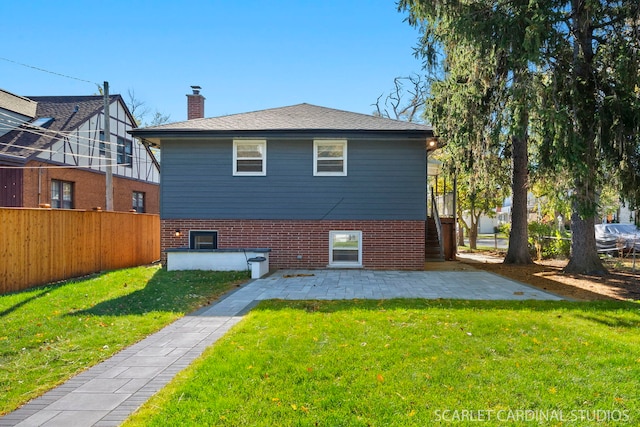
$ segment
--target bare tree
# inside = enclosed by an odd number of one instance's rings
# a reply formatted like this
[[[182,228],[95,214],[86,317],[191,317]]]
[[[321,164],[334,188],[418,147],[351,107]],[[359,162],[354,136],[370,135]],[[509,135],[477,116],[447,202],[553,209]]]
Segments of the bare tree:
[[[170,115],[166,115],[156,110],[150,122],[149,123],[145,123],[145,126],[156,126],[169,122],[170,118]]]
[[[381,94],[377,99],[376,103],[372,104],[376,109],[373,114],[377,116],[410,122],[416,122],[420,123],[424,122],[423,114],[427,95],[427,91],[425,83],[420,75],[413,74],[407,77],[398,77],[394,78],[394,88],[387,94]]]
[[[133,89],[127,89],[127,106],[136,121],[138,125],[141,125],[144,118],[149,112],[148,106],[147,108],[144,101],[137,98]]]
[[[129,89],[127,92],[127,106],[136,121],[138,126],[157,126],[169,122],[170,119],[170,115],[166,115],[156,110],[155,111],[150,121],[145,120],[151,111],[146,105],[146,102],[137,98],[133,89]]]

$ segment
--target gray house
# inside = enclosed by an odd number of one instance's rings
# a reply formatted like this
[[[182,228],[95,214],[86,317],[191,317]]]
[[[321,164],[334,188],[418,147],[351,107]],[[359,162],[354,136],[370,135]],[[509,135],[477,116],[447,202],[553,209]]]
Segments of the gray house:
[[[193,252],[253,248],[269,248],[271,268],[324,268],[423,269],[425,250],[427,141],[434,137],[429,126],[304,104],[290,106],[213,118],[200,118],[148,128],[134,129],[129,132],[151,145],[161,148],[161,216],[163,261],[168,251],[183,247]],[[198,101],[201,96],[196,90],[188,102]]]

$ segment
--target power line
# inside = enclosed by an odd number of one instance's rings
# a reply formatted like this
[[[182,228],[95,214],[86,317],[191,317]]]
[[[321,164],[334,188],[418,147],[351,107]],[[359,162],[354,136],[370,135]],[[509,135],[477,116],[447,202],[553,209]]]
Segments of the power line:
[[[79,159],[96,160],[100,163],[96,164],[90,164],[84,165],[84,167],[99,166],[130,166],[130,163],[118,163],[116,159],[111,159],[111,161],[103,164],[99,162],[108,159],[104,156],[86,155],[84,154],[63,152],[40,148],[34,148],[26,146],[18,146],[6,143],[0,143],[0,146],[4,146],[12,148],[18,148],[36,152],[39,154],[48,154],[51,156],[55,155],[66,156]],[[140,158],[141,157],[136,157],[137,161],[134,164],[145,165],[155,164],[153,161]],[[40,158],[39,161],[53,160],[51,159],[45,159]],[[0,155],[7,154],[0,151]],[[133,158],[133,153],[130,154]]]
[[[75,135],[65,136],[55,135],[47,135],[31,129],[19,128],[19,130],[40,136],[61,141],[64,147],[65,144],[73,144],[90,151],[91,149],[95,150],[97,146],[96,142],[105,142],[99,140],[82,137]],[[86,154],[61,152],[58,150],[54,150],[42,148],[36,148],[27,146],[17,145],[10,143],[0,143],[0,146],[3,146],[11,148],[17,148],[36,152],[40,154],[59,155],[67,155],[73,157],[100,161],[107,158],[103,155],[90,155]],[[155,164],[152,160],[145,159],[137,157],[138,161],[135,163],[142,165]],[[72,140],[73,137],[80,139],[85,139],[91,142],[93,144],[87,144]],[[112,161],[111,164],[122,166],[127,164],[121,163],[117,163]],[[116,142],[111,144],[116,146],[121,149],[121,145]],[[66,141],[62,141],[63,138],[71,138]]]
[[[93,138],[85,137],[71,133],[47,133],[34,129],[22,128],[4,127],[0,124],[0,130],[5,130],[12,131],[16,130],[20,132],[27,133],[46,138],[52,140],[75,139],[74,143],[82,147],[91,148],[95,147],[95,142],[101,142],[105,144],[117,145],[117,142],[113,142],[108,143],[104,141]],[[13,144],[4,144],[8,146]],[[19,148],[19,145],[15,146]]]
[[[13,144],[4,143],[0,143],[0,146],[12,147],[37,152],[41,154],[60,155],[66,155],[72,157],[87,159],[96,160],[106,159],[105,157],[88,155],[85,155],[77,153],[62,153],[58,151],[40,148],[34,148],[26,146],[17,146]],[[113,159],[110,163],[114,164]],[[1,151],[0,154],[4,154]]]
[[[7,114],[0,112],[0,116],[5,116],[10,118],[4,120],[4,124],[0,120],[0,130],[17,131],[28,133],[47,138],[61,140],[67,138],[67,143],[72,143],[80,147],[91,149],[95,149],[97,143],[107,146],[115,146],[115,148],[123,146],[117,142],[109,142],[99,139],[80,135],[77,133],[102,133],[103,131],[99,129],[89,130],[82,130],[78,129],[66,131],[53,130],[33,125],[27,121],[20,121]],[[0,145],[20,147],[25,149],[38,150],[33,148],[5,143]],[[123,138],[128,141],[138,141],[138,144],[142,144],[136,138],[130,139]],[[123,137],[116,135],[120,138]]]
[[[49,131],[53,133],[47,133],[39,130],[20,127],[16,128],[12,127],[5,127],[0,124],[0,130],[17,131],[31,134],[53,140],[61,140],[66,139],[68,140],[75,139],[74,143],[79,146],[90,148],[94,148],[97,142],[103,143],[105,145],[109,144],[112,145],[118,145],[117,142],[108,142],[94,138],[86,137],[72,133],[59,133],[56,131]]]
[[[78,129],[65,131],[49,129],[33,125],[28,121],[19,120],[12,116],[0,111],[0,116],[8,117],[8,119],[0,117],[0,130],[15,131],[24,132],[47,138],[60,140],[68,138],[68,142],[90,150],[95,148],[97,143],[117,149],[123,145],[116,142],[110,142],[92,137],[83,136],[79,133],[95,133],[99,131],[100,135],[103,131],[97,128],[92,130],[82,130]],[[117,137],[143,145],[138,138],[127,139],[116,134]],[[152,161],[143,161],[144,164],[155,163]],[[0,143],[0,145],[11,146],[7,143],[4,144]],[[29,147],[20,146],[24,149]]]
[[[32,134],[52,140],[58,140],[63,144],[62,148],[67,144],[72,144],[80,148],[84,148],[88,152],[102,148],[97,145],[112,146],[118,151],[123,150],[123,145],[116,142],[104,141],[100,139],[78,135],[78,132],[103,132],[98,129],[82,131],[79,129],[65,131],[49,129],[39,126],[35,126],[28,121],[19,119],[12,115],[0,111],[0,122],[0,130],[14,131],[18,131]],[[103,155],[92,155],[76,153],[68,153],[55,150],[18,145],[10,143],[0,143],[0,146],[11,147],[28,150],[42,154],[57,155],[67,155],[78,158],[101,161],[107,158]],[[137,156],[137,164],[144,167],[156,163],[146,156],[143,158]],[[113,166],[128,166],[130,163],[118,163],[112,160],[104,166],[112,165]],[[131,142],[135,141],[142,145],[136,138],[126,140]],[[99,167],[103,166],[100,162],[98,165],[92,165]],[[129,154],[133,157],[133,152]]]
[[[51,165],[45,166],[41,165],[37,166],[8,166],[0,165],[0,169],[60,169],[92,169],[88,166],[84,165]],[[106,163],[104,164],[94,164],[90,166],[105,167],[110,165]],[[127,163],[125,164],[118,164],[118,166],[129,166],[132,164]]]
[[[99,87],[101,86],[97,83],[71,76],[55,72],[38,67],[26,64],[9,59],[8,58],[0,57],[0,60],[4,60],[4,61],[12,63],[28,68],[34,69],[43,72],[55,75],[66,78],[75,80],[92,84],[96,85]]]
[[[54,132],[61,135],[90,134],[96,132],[96,129],[82,129],[78,128],[70,130],[58,130],[50,129],[35,125],[28,120],[23,121],[16,119],[10,115],[0,111],[0,116],[5,116],[9,118],[0,117],[0,126],[3,126],[3,130],[27,130],[23,128],[19,126],[27,126],[30,128],[40,130],[44,132]],[[80,138],[91,139],[90,137],[82,137]],[[101,129],[97,129],[98,131],[102,131]]]
[[[78,129],[62,131],[64,130],[55,130],[33,125],[28,121],[19,120],[8,114],[0,112],[0,116],[5,116],[10,119],[3,119],[0,123],[0,127],[4,130],[12,131],[14,130],[32,133],[40,136],[52,138],[61,138],[67,136],[72,136],[79,140],[85,140],[92,143],[98,141],[94,138],[77,135],[78,132],[95,133],[96,131],[101,132],[101,129],[86,130],[86,131]],[[114,143],[99,140],[105,144],[116,144]],[[8,125],[9,126],[3,126],[3,122]],[[48,132],[52,134],[47,134]]]

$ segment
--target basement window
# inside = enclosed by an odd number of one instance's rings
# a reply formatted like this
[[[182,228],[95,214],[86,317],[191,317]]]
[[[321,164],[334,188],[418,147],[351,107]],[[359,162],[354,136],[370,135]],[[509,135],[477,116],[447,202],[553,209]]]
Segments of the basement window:
[[[362,267],[362,231],[330,231],[330,241],[329,266],[334,267]]]
[[[217,231],[199,230],[190,230],[189,235],[190,249],[217,249]]]

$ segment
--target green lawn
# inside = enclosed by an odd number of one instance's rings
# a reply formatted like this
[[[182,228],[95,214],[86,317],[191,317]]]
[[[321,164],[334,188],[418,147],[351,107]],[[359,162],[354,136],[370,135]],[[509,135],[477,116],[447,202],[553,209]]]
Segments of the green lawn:
[[[114,271],[89,277],[0,296],[0,414],[6,413],[91,366],[101,361],[214,299],[248,278],[247,272],[206,272],[198,271],[168,272],[156,266],[149,266]]]
[[[438,300],[392,300],[388,301],[320,302],[271,301],[262,303],[128,421],[126,426],[206,425],[253,426],[421,426],[442,424],[469,425],[640,425],[640,305],[621,302],[481,302]]]

